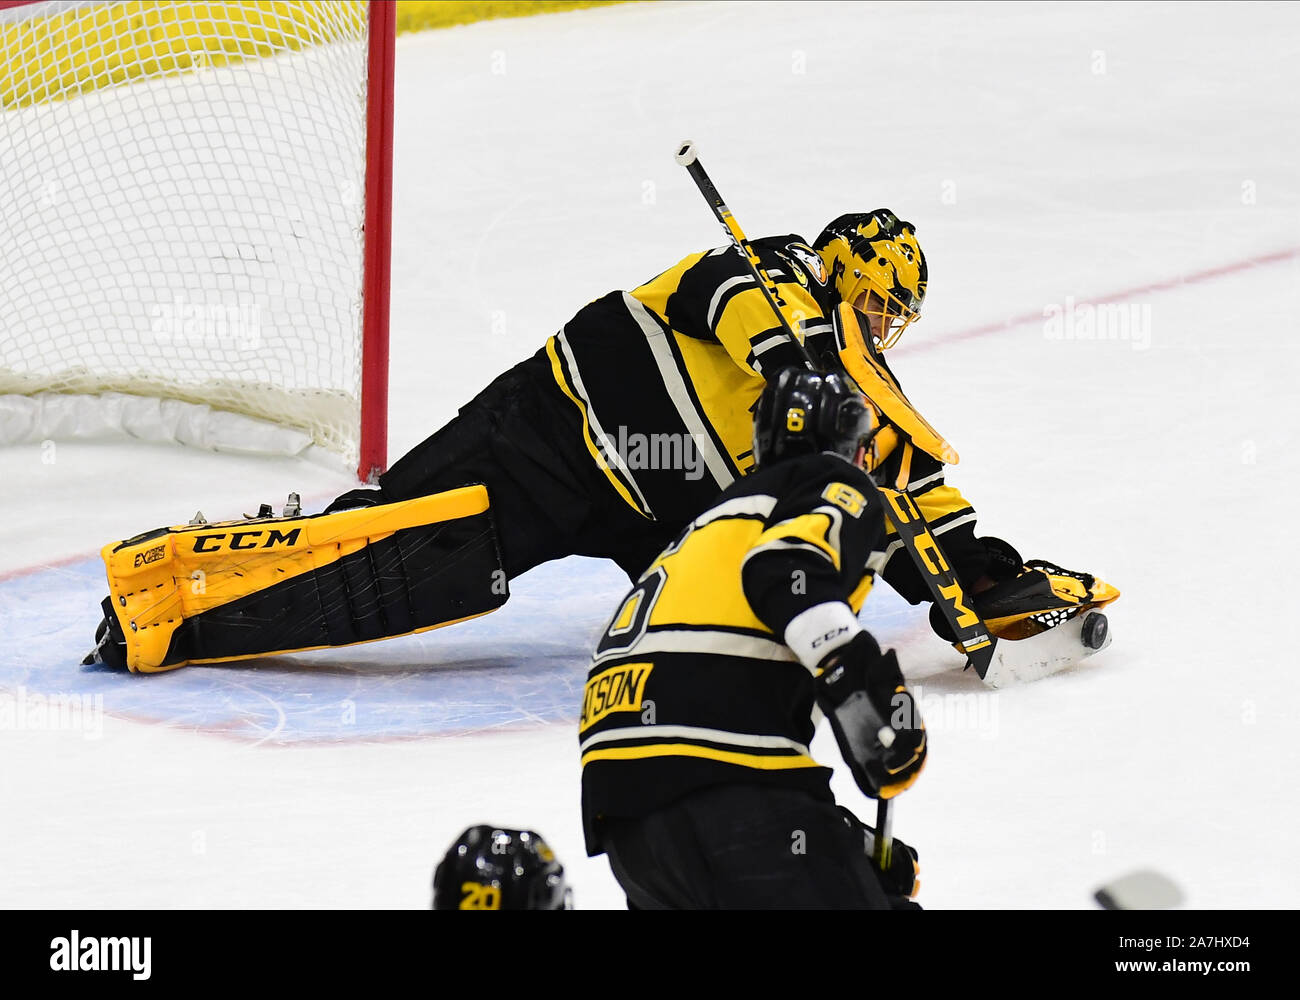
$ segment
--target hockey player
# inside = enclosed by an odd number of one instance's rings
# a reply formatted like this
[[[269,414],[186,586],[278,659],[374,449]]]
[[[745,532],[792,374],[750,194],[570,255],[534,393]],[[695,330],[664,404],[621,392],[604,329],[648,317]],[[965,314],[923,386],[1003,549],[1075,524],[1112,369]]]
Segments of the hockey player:
[[[564,869],[544,839],[534,831],[479,825],[466,829],[451,846],[435,869],[432,906],[433,910],[556,910],[572,908],[572,890],[567,886]]]
[[[589,855],[605,853],[633,908],[887,908],[911,888],[915,853],[900,848],[905,871],[881,876],[867,860],[863,826],[833,802],[828,770],[809,756],[815,703],[829,719],[844,757],[861,789],[870,797],[893,798],[917,780],[927,756],[926,730],[892,651],[882,652],[857,615],[884,560],[886,529],[881,499],[863,466],[874,428],[871,410],[837,377],[792,368],[781,371],[763,392],[753,423],[754,472],[730,486],[680,533],[646,569],[614,615],[598,644],[586,684],[580,722],[583,817]]]
[[[610,558],[634,579],[684,524],[754,466],[749,419],[769,373],[799,359],[743,258],[726,248],[693,254],[632,292],[612,292],[586,306],[533,356],[497,378],[442,428],[395,463],[374,488],[348,491],[317,518],[271,520],[269,506],[251,523],[161,529],[104,548],[111,593],[89,660],[142,671],[376,639],[448,624],[492,610],[508,598],[506,581],[545,561],[573,554]],[[958,491],[944,483],[945,445],[903,397],[881,354],[919,314],[927,286],[927,266],[912,225],[883,209],[839,217],[810,245],[795,235],[753,241],[762,266],[777,286],[779,308],[812,356],[828,367],[849,366],[884,418],[874,474],[898,488],[908,487],[959,577],[976,591],[989,585],[990,550],[973,534],[974,511]],[[932,599],[915,566],[889,533],[881,575],[911,603]]]
[[[585,306],[533,356],[496,379],[443,428],[398,460],[379,480],[379,490],[356,490],[339,498],[332,507],[410,499],[478,481],[488,486],[506,574],[510,579],[542,562],[572,554],[611,558],[634,579],[677,530],[752,466],[751,415],[768,373],[801,360],[741,257],[727,247],[693,254],[633,291],[614,291]],[[813,247],[796,234],[754,241],[763,268],[777,284],[784,314],[815,359],[839,369],[845,332],[837,330],[837,306],[851,304],[869,327],[875,360],[919,315],[928,282],[927,265],[911,224],[884,209],[841,216],[825,228]],[[961,569],[977,578],[983,569],[983,550],[973,544],[973,508],[954,490],[944,487],[940,461],[919,453],[910,458],[910,482],[924,484],[918,499],[936,531],[966,526],[965,538],[946,538]],[[923,591],[905,559],[892,560],[890,581],[919,600]],[[899,447],[891,459],[901,468],[906,449]]]

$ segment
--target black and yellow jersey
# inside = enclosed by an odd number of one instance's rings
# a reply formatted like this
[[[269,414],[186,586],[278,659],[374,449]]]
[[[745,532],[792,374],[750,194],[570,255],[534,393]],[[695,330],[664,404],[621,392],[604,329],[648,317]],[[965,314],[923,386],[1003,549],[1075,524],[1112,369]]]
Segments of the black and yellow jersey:
[[[767,465],[729,487],[708,510],[694,519],[648,568],[614,614],[600,640],[585,684],[580,727],[584,824],[590,853],[599,853],[601,817],[643,815],[698,787],[719,783],[776,783],[799,788],[830,801],[829,770],[811,758],[815,672],[828,655],[862,631],[857,616],[884,556],[885,530],[881,499],[867,474],[835,454],[824,453]]]
[[[624,500],[642,515],[664,521],[682,520],[699,512],[723,489],[752,469],[752,413],[768,373],[802,361],[795,347],[789,342],[743,257],[731,246],[693,254],[632,292],[615,291],[587,305],[544,347],[561,391],[581,410],[585,447]],[[800,236],[791,235],[753,241],[761,265],[775,282],[782,313],[816,358],[835,349],[830,315],[839,299],[819,256]]]
[[[668,523],[683,523],[711,504],[719,492],[752,469],[752,413],[769,373],[802,361],[778,325],[744,259],[730,246],[692,255],[632,292],[613,292],[587,305],[543,349],[559,388],[581,415],[581,445],[625,502],[641,515]],[[832,359],[839,347],[833,321],[838,298],[818,255],[799,236],[791,235],[753,241],[761,264],[777,285],[783,313],[816,359]],[[944,484],[944,466],[919,449],[898,448],[878,473],[881,482],[909,489],[960,577],[972,580],[982,572],[984,552],[973,536],[975,511],[958,490]],[[928,589],[891,530],[883,577],[912,603],[930,600]]]

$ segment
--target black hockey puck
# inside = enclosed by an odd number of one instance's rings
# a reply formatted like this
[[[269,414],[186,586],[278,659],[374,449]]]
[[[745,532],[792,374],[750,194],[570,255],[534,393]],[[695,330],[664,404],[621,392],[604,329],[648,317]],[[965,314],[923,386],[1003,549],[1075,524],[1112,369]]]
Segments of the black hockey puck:
[[[1081,641],[1085,647],[1095,650],[1101,649],[1105,643],[1108,635],[1108,621],[1105,615],[1100,613],[1089,613],[1084,619],[1080,633]]]

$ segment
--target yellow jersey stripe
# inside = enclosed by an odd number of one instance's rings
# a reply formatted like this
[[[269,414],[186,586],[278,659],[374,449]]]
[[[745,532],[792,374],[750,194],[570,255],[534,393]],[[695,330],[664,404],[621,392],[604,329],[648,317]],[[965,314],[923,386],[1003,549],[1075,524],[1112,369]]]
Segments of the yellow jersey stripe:
[[[684,743],[664,743],[627,747],[607,748],[590,751],[582,756],[582,766],[601,760],[651,759],[668,756],[681,756],[701,758],[748,767],[759,770],[782,770],[821,767],[816,761],[806,755],[791,755],[769,756],[723,750]]]
[[[681,369],[668,342],[668,335],[655,317],[643,303],[628,293],[623,293],[623,299],[626,307],[645,337],[660,374],[662,383],[685,426],[691,434],[707,468],[721,490],[729,486],[736,478],[718,449],[709,431],[706,418],[692,398],[692,392],[688,385],[689,374]]]
[[[707,727],[669,724],[649,726],[639,725],[603,730],[583,740],[579,747],[580,753],[585,753],[599,743],[649,739],[653,738],[663,741],[678,740],[697,745],[704,743],[715,743],[738,747],[747,747],[757,750],[782,750],[810,757],[808,746],[783,736],[743,733]]]
[[[637,490],[641,503],[633,499],[631,493],[619,474],[609,465],[602,450],[598,447],[592,434],[591,421],[587,405],[580,399],[569,385],[564,375],[556,347],[557,334],[546,341],[546,349],[557,385],[578,409],[582,417],[584,442],[593,459],[606,475],[615,489],[628,505],[644,517],[652,517],[648,504]]]
[[[755,542],[752,551],[774,543],[795,540],[805,543],[803,547],[814,548],[831,562],[836,570],[840,570],[840,554],[837,539],[832,540],[831,536],[834,523],[830,515],[820,510],[782,521],[763,532]]]

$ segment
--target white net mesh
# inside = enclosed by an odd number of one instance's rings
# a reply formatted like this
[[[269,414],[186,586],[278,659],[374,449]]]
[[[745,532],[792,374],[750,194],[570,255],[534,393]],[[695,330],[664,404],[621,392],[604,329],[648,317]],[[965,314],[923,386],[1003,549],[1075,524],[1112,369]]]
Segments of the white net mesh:
[[[358,448],[366,114],[366,8],[362,2],[148,3],[132,2],[47,2],[0,11],[0,327],[0,395],[125,393],[201,404],[294,428],[352,463]]]

